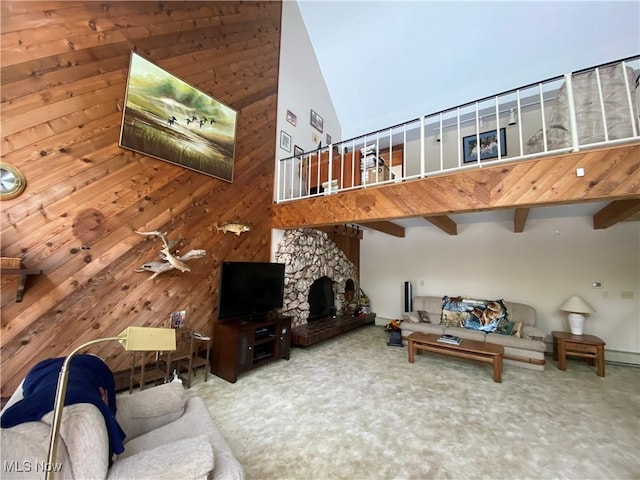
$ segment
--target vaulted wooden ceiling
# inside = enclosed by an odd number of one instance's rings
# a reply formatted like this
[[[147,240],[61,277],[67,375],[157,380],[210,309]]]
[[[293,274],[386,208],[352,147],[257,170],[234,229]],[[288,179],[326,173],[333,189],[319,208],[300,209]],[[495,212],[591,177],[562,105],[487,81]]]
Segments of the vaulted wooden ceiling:
[[[536,207],[605,201],[609,203],[593,216],[594,229],[608,228],[618,222],[630,219],[640,214],[640,142],[624,145],[517,162],[457,173],[439,175],[416,180],[278,204],[274,208],[274,228],[289,228],[323,226],[335,224],[358,224],[398,237],[404,237],[404,228],[393,220],[420,217],[451,235],[457,235],[457,225],[449,216],[455,213],[481,212],[499,209],[513,209],[514,232],[524,231],[530,209]],[[577,168],[584,168],[584,176],[576,176]]]

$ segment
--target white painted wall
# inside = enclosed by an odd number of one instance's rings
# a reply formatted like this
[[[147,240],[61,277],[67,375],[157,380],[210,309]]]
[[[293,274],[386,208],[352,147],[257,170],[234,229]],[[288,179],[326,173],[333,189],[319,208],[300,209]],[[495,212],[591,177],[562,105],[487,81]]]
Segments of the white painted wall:
[[[297,2],[285,1],[282,5],[282,26],[279,74],[278,109],[277,124],[278,136],[277,145],[280,146],[280,131],[283,130],[292,136],[292,145],[298,145],[306,151],[315,150],[321,140],[323,146],[327,145],[326,134],[330,134],[334,142],[340,140],[342,131],[334,106],[301,15]],[[323,129],[322,133],[310,125],[310,113],[312,109],[323,118]],[[296,127],[286,121],[286,110],[293,112],[297,117]],[[291,153],[278,148],[277,158],[285,158],[293,155],[293,149]]]
[[[285,0],[282,4],[281,41],[277,114],[276,161],[294,156],[294,146],[298,146],[305,151],[315,150],[321,141],[323,146],[327,145],[327,132],[331,137],[332,143],[341,139],[342,129],[326,84],[299,10],[297,2]],[[279,162],[281,180],[278,198],[284,199],[300,195],[299,161]],[[311,109],[323,118],[323,132],[319,131],[310,124]],[[291,150],[287,151],[281,147],[281,134],[282,130],[291,136]],[[296,126],[292,125],[286,118],[287,109],[296,116]],[[275,191],[274,198],[278,197]]]
[[[604,230],[593,230],[590,217],[529,220],[523,233],[513,233],[512,221],[458,225],[458,236],[450,236],[432,226],[406,228],[406,238],[399,238],[366,229],[361,246],[361,284],[379,318],[377,323],[386,323],[386,319],[399,318],[403,310],[403,281],[412,281],[414,295],[464,295],[485,298],[499,298],[529,304],[536,307],[539,327],[549,335],[552,330],[568,330],[566,314],[557,309],[570,295],[579,294],[597,311],[585,321],[585,333],[598,336],[607,342],[607,358],[640,363],[640,225],[636,222],[623,222]],[[603,282],[603,289],[592,289],[592,282]],[[621,299],[623,292],[632,293],[633,299]]]

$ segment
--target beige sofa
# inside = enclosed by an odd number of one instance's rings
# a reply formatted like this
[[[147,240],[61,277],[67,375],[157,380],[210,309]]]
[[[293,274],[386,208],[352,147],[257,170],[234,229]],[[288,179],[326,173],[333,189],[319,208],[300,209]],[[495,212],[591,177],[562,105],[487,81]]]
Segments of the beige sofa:
[[[118,395],[116,419],[127,435],[124,452],[116,457],[110,468],[108,464],[108,436],[103,415],[94,405],[87,403],[72,404],[64,408],[56,463],[62,466],[55,478],[84,480],[95,479],[244,479],[244,471],[221,434],[202,399],[198,397],[186,398],[183,384],[172,382],[131,394]],[[27,479],[44,477],[43,465],[46,460],[51,429],[52,412],[48,412],[40,421],[28,422],[1,430],[2,479]],[[20,387],[6,405],[5,409],[22,398]]]
[[[439,335],[446,333],[467,339],[502,345],[504,349],[503,363],[540,371],[544,371],[545,363],[545,344],[543,340],[545,335],[543,331],[535,327],[536,317],[536,312],[534,308],[524,304],[504,301],[510,322],[522,322],[520,336],[504,335],[497,333],[486,333],[482,331],[458,327],[445,326],[441,323],[443,300],[443,296],[415,296],[413,300],[413,311],[404,314],[401,326],[403,342],[406,346],[408,336],[415,332],[431,333]],[[420,321],[418,311],[428,312],[429,322]]]

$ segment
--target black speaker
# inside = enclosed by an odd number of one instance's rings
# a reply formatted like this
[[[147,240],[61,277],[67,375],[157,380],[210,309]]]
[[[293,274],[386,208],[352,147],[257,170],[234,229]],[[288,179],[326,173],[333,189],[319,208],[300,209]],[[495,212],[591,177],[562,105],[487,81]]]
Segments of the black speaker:
[[[404,283],[404,311],[406,312],[410,312],[413,310],[412,303],[412,286],[411,282],[407,281],[405,282]]]

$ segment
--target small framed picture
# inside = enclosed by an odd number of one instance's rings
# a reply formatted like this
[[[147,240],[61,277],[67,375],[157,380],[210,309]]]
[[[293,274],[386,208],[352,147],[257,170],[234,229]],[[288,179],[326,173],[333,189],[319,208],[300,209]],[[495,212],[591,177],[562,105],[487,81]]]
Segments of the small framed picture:
[[[304,152],[304,150],[300,147],[296,145],[294,147],[294,156],[299,158]]]
[[[183,328],[185,325],[186,312],[187,311],[183,310],[182,311],[178,311],[171,313],[170,318],[170,327],[175,329],[179,328]]]
[[[331,145],[332,143],[332,139],[331,134],[330,136],[327,132],[326,137],[326,143],[327,145]]]
[[[286,114],[286,118],[287,122],[288,122],[295,127],[297,123],[297,116],[289,110],[287,110]]]
[[[485,160],[498,157],[498,140],[500,143],[500,153],[501,157],[507,156],[506,143],[506,128],[501,128],[499,133],[495,130],[480,133],[478,136],[474,135],[467,136],[463,138],[463,163],[470,163],[478,161],[478,152],[480,156],[480,160]],[[478,144],[478,137],[479,139],[479,147]]]
[[[291,136],[285,132],[281,130],[280,141],[280,148],[288,152],[291,152]]]
[[[311,111],[310,118],[310,124],[321,133],[323,132],[323,118],[317,113],[312,109]]]

